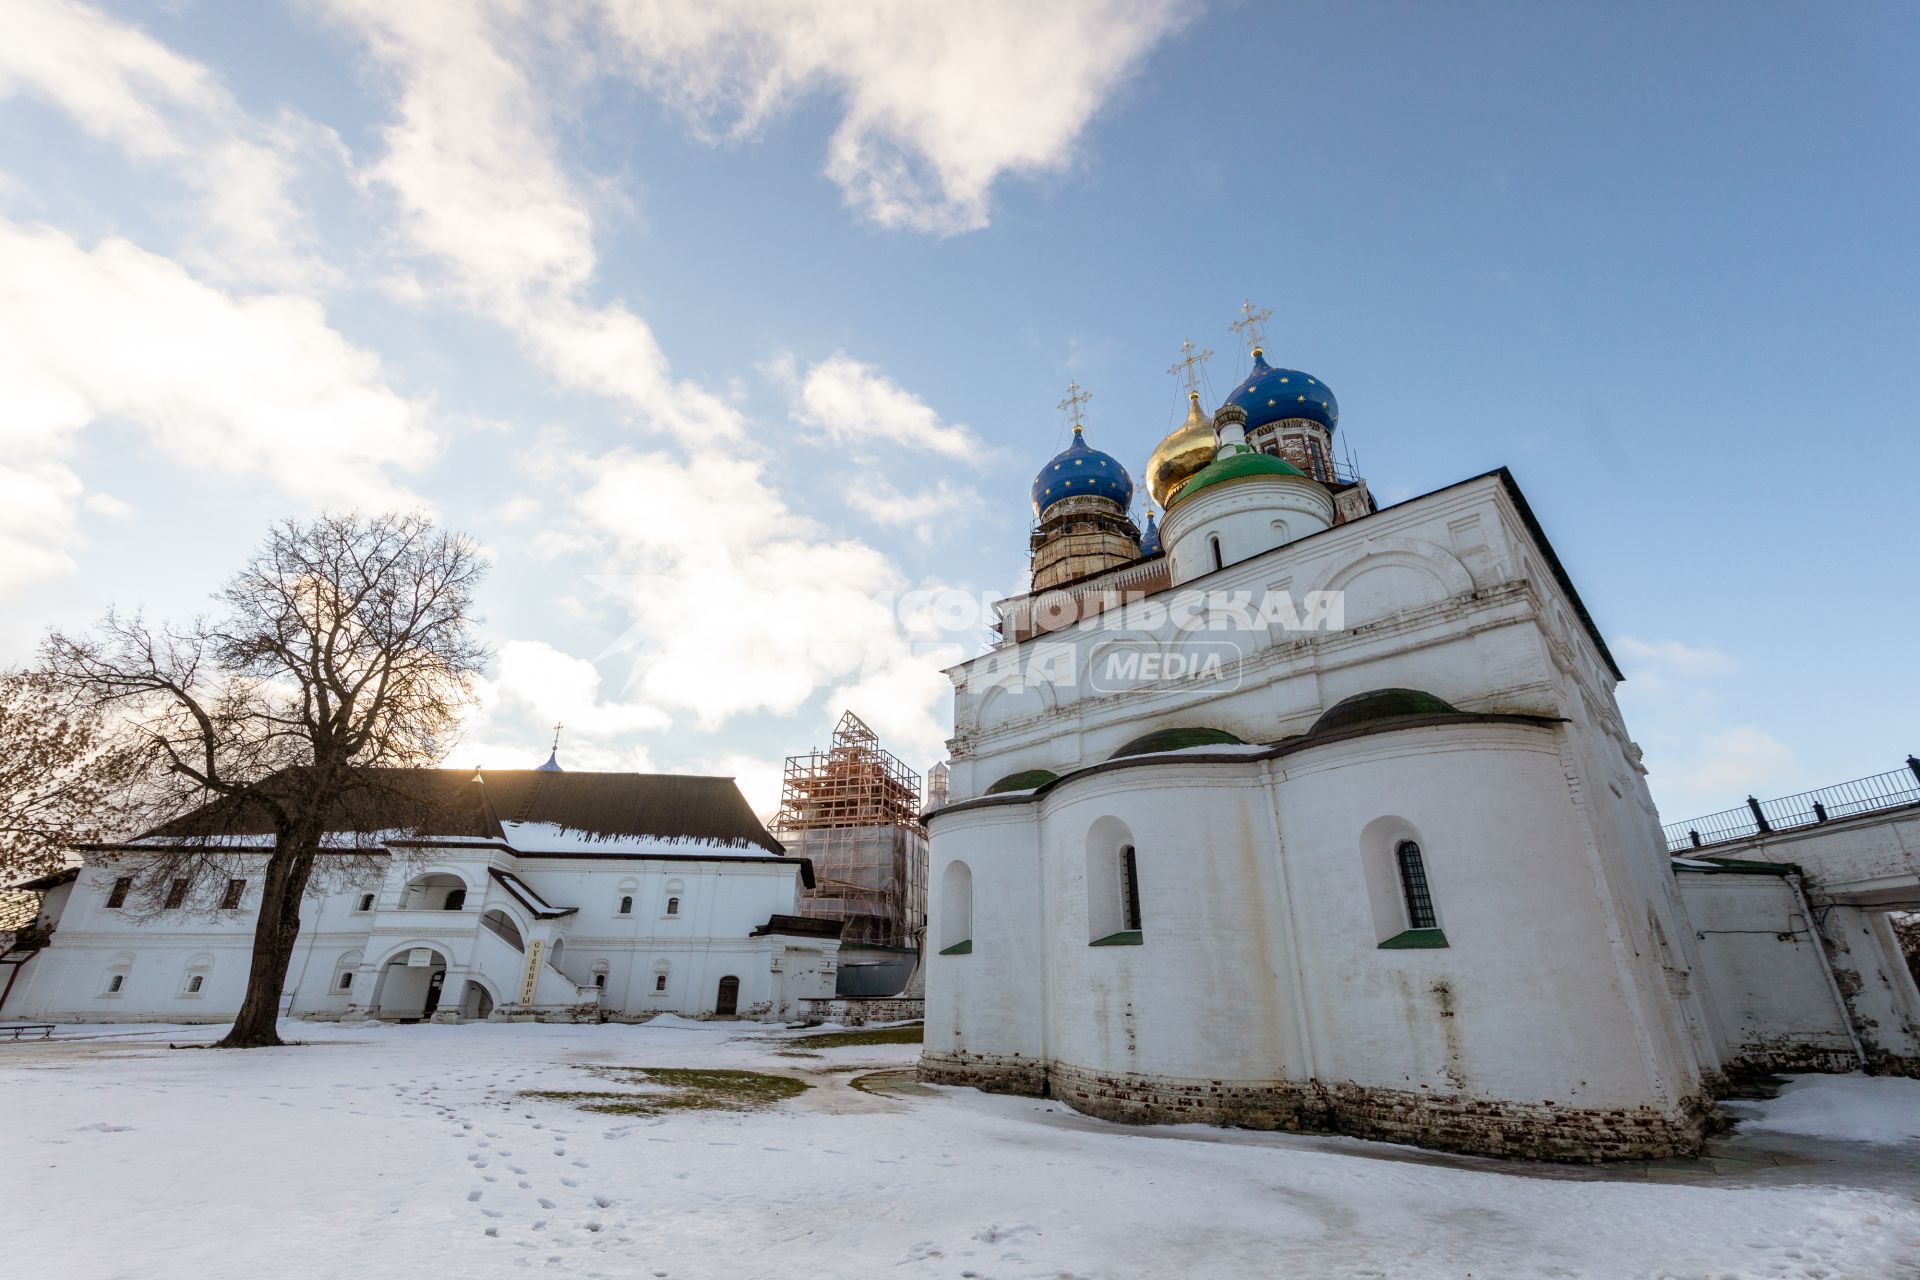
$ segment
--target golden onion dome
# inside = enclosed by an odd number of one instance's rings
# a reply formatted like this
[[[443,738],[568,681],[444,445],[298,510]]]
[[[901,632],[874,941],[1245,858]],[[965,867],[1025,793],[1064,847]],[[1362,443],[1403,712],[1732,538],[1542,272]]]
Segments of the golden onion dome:
[[[1211,423],[1201,410],[1198,391],[1189,391],[1190,407],[1186,420],[1156,447],[1147,463],[1146,481],[1151,498],[1164,510],[1187,480],[1215,460],[1217,441]]]

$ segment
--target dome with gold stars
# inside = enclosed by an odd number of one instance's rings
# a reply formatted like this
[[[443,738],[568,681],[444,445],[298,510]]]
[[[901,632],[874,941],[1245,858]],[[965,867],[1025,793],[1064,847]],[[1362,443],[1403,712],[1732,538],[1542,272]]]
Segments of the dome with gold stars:
[[[1296,418],[1314,421],[1332,431],[1338,423],[1338,404],[1330,388],[1311,376],[1296,370],[1272,367],[1266,361],[1262,350],[1256,347],[1253,354],[1254,367],[1247,379],[1229,395],[1227,402],[1241,407],[1247,414],[1246,430],[1251,430],[1283,419]]]
[[[1131,477],[1116,459],[1087,445],[1081,428],[1076,426],[1070,446],[1043,467],[1033,483],[1031,493],[1034,515],[1038,517],[1055,502],[1072,496],[1093,495],[1113,499],[1124,509],[1131,505],[1134,487]]]
[[[1147,463],[1146,481],[1149,493],[1155,503],[1164,509],[1185,482],[1213,461],[1217,451],[1217,440],[1210,421],[1200,408],[1198,392],[1189,392],[1190,407],[1185,421],[1159,443]]]

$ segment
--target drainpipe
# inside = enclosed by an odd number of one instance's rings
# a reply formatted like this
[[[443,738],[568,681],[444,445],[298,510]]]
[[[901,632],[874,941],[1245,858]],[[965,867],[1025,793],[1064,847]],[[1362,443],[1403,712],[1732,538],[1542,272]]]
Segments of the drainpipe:
[[[1865,1071],[1870,1063],[1854,1026],[1851,1008],[1845,1000],[1833,971],[1824,940],[1805,892],[1802,877],[1796,873],[1784,877],[1794,894],[1811,933],[1823,976],[1842,1016],[1843,1025],[1860,1068]]]

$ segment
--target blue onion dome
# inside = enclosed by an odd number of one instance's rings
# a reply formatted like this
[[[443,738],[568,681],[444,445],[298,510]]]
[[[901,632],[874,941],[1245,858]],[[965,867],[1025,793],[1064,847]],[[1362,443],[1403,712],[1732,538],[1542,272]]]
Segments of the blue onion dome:
[[[1153,510],[1149,508],[1147,514],[1147,522],[1142,535],[1140,546],[1143,557],[1161,554],[1163,550],[1160,531]]]
[[[1081,428],[1076,427],[1069,447],[1044,466],[1032,484],[1031,495],[1034,513],[1037,518],[1052,504],[1067,497],[1093,495],[1113,499],[1124,509],[1130,505],[1133,494],[1133,482],[1123,466],[1113,457],[1086,444]]]
[[[1246,429],[1250,430],[1285,419],[1298,418],[1314,421],[1331,431],[1336,427],[1339,415],[1337,401],[1331,389],[1311,376],[1296,370],[1272,367],[1266,361],[1262,349],[1254,348],[1253,368],[1247,379],[1228,396],[1227,403],[1238,405],[1247,413]]]

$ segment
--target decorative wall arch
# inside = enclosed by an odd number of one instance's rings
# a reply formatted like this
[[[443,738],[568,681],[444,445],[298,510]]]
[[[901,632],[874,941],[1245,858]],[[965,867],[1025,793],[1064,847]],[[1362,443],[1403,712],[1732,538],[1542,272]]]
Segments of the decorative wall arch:
[[[1050,713],[1058,709],[1058,699],[1050,682],[1027,683],[1021,673],[1013,673],[991,685],[981,694],[974,710],[974,721],[982,730],[1040,714]],[[1010,701],[1017,705],[1002,709]]]
[[[1346,592],[1345,619],[1350,626],[1472,592],[1475,586],[1471,575],[1462,562],[1444,547],[1430,541],[1404,537],[1367,539],[1356,558],[1340,562],[1324,570],[1311,590]],[[1394,588],[1376,592],[1364,584],[1369,575],[1391,576]]]
[[[940,932],[938,936],[938,947],[941,954],[971,953],[973,933],[973,887],[971,870],[966,862],[957,859],[948,863],[942,872],[940,886]]]
[[[451,965],[452,959],[450,947],[445,941],[428,938],[417,938],[389,948],[381,954],[381,958],[371,967],[383,969],[399,957],[417,947],[428,947],[442,957],[445,962]]]
[[[1131,930],[1137,941],[1140,906],[1137,876],[1138,854],[1133,834],[1127,824],[1108,814],[1090,824],[1085,844],[1085,897],[1089,943],[1111,942]]]

